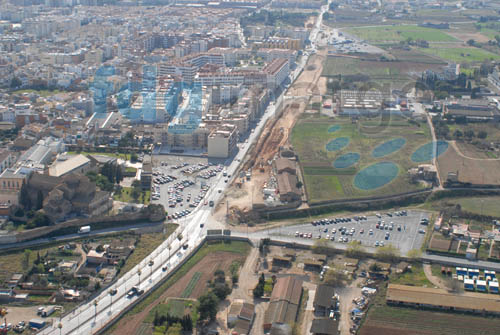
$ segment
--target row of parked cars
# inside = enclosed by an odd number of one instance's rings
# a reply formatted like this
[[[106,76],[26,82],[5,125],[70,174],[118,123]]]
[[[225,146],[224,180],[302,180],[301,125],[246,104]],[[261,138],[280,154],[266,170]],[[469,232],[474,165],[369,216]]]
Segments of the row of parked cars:
[[[168,201],[169,207],[173,208],[176,207],[177,203],[180,203],[182,207],[184,199],[182,193],[184,189],[190,186],[194,185],[194,182],[190,180],[183,180],[170,187],[169,186],[168,193],[169,197]],[[190,202],[191,198],[191,194],[188,194],[187,198],[187,202]]]
[[[206,164],[200,163],[195,165],[189,166],[188,165],[185,169],[181,170],[182,173],[190,175],[203,170],[207,169],[209,166],[209,164]]]
[[[220,165],[215,168],[205,171],[199,174],[199,177],[206,179],[209,179],[216,176],[216,175],[222,171],[223,171],[223,167],[224,166]]]
[[[23,333],[26,328],[26,322],[24,321],[20,321],[18,324],[13,327],[14,326],[10,323],[4,323],[0,324],[0,334],[2,334],[2,331],[6,330],[9,331],[13,330],[18,333]]]

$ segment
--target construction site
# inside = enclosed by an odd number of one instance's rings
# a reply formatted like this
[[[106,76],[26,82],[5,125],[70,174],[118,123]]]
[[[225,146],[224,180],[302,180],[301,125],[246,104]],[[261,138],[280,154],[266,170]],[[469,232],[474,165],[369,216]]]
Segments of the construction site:
[[[308,62],[303,71],[284,95],[283,104],[278,113],[267,122],[258,141],[254,144],[242,165],[240,172],[240,178],[236,178],[226,192],[225,198],[217,212],[218,216],[225,216],[229,222],[239,223],[254,222],[258,215],[252,210],[258,208],[284,206],[283,202],[279,200],[277,196],[264,191],[276,188],[276,177],[273,170],[273,164],[280,156],[280,151],[287,151],[287,156],[293,158],[294,154],[289,141],[292,129],[302,113],[312,112],[317,113],[316,109],[311,111],[311,106],[321,103],[322,97],[326,92],[326,78],[321,77],[323,62],[327,54],[327,50],[321,50],[309,58]],[[302,189],[302,201],[293,201],[297,208],[307,206],[305,195]],[[303,188],[300,178],[300,169],[297,163],[298,182],[290,187],[300,186]]]

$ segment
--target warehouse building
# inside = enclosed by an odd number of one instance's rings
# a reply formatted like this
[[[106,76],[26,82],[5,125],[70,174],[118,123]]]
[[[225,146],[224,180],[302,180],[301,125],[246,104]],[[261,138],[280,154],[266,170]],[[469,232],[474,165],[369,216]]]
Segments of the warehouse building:
[[[265,332],[287,335],[288,334],[292,334],[292,325],[296,320],[302,295],[302,287],[303,281],[295,276],[284,277],[278,278],[271,295],[269,306],[265,313],[263,327]]]
[[[461,295],[453,294],[441,289],[427,288],[392,284],[388,284],[386,299],[387,303],[393,305],[402,305],[420,308],[441,309],[451,311],[464,312],[482,314],[500,315],[500,301],[496,294],[472,293],[467,292]]]

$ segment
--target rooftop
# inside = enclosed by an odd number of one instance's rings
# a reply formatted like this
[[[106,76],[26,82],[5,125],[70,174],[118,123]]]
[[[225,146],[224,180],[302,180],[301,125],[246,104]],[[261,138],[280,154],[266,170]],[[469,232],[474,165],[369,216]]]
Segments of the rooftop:
[[[453,294],[441,289],[427,288],[392,284],[388,284],[386,299],[390,301],[436,306],[448,308],[455,308],[468,310],[485,311],[489,312],[500,313],[500,300],[497,295],[490,294],[470,293],[465,293],[461,295]]]
[[[49,175],[58,177],[69,173],[78,168],[89,163],[90,159],[84,155],[78,154],[80,155],[71,156],[66,159],[62,161],[56,161],[49,169]]]

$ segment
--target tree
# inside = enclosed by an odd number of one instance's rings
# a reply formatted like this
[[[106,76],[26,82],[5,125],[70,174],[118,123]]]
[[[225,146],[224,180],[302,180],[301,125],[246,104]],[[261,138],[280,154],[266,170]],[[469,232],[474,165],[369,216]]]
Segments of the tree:
[[[22,265],[25,270],[27,270],[29,268],[30,264],[30,259],[32,252],[30,249],[25,249],[24,252],[22,261]]]
[[[363,255],[365,251],[360,242],[356,241],[350,241],[346,250],[346,255],[349,257],[359,257]]]
[[[20,87],[22,85],[22,81],[17,77],[13,77],[11,80],[10,84],[10,88],[14,89]]]
[[[474,46],[475,45],[475,41],[473,39],[469,39],[467,42],[468,45],[470,46]]]
[[[395,247],[391,244],[389,244],[378,248],[375,253],[375,256],[379,259],[386,261],[395,261],[400,255],[400,250]]]
[[[477,136],[479,137],[477,138],[483,139],[487,138],[487,132],[483,130],[481,130],[482,131],[479,131]]]
[[[37,194],[36,205],[35,209],[38,210],[42,209],[43,207],[43,194],[41,190],[39,190]]]
[[[253,292],[254,297],[259,298],[263,296],[264,295],[265,277],[263,272],[259,278],[259,279],[258,283],[254,289]]]
[[[475,135],[475,134],[473,130],[471,129],[467,129],[466,131],[465,129],[464,136],[469,139],[470,139],[476,136]]]
[[[117,185],[118,184],[124,179],[123,174],[122,167],[116,164],[115,166],[116,170],[115,175]]]
[[[215,320],[215,318],[217,313],[217,309],[218,301],[217,296],[212,292],[210,291],[203,295],[198,298],[199,304],[199,306],[198,311],[200,316],[200,320]]]
[[[51,221],[49,217],[43,213],[41,212],[36,212],[36,213],[32,220],[29,221],[28,225],[32,227],[33,228],[38,227],[49,226],[51,223]]]
[[[139,189],[135,187],[133,189],[132,187],[131,195],[134,200],[134,202],[137,202],[139,198],[141,193]]]
[[[376,263],[371,264],[369,268],[370,271],[377,272],[381,270],[381,268],[379,264],[375,262]]]
[[[325,251],[328,247],[328,241],[329,240],[321,238],[323,239],[317,239],[314,243],[311,249],[314,253],[321,253]]]
[[[223,283],[216,283],[212,291],[216,295],[218,299],[222,301],[226,299],[226,297],[231,293],[231,289],[225,282]]]
[[[408,251],[407,254],[408,259],[412,261],[416,261],[416,260],[420,259],[421,255],[422,255],[422,251],[419,249],[412,249]]]
[[[26,184],[23,183],[22,187],[21,185],[20,196],[20,203],[24,208],[26,210],[30,210],[32,205],[31,204],[31,200],[29,196]]]
[[[130,160],[132,163],[136,163],[138,160],[138,156],[135,152],[131,154],[131,156]]]
[[[453,136],[457,139],[459,139],[463,137],[463,134],[461,130],[458,129],[457,128],[453,134]]]
[[[166,334],[167,335],[182,335],[182,327],[180,323],[175,323],[168,327]]]
[[[326,273],[324,278],[324,282],[329,285],[336,287],[340,287],[344,285],[347,279],[347,275],[341,270],[334,267],[331,267]]]

